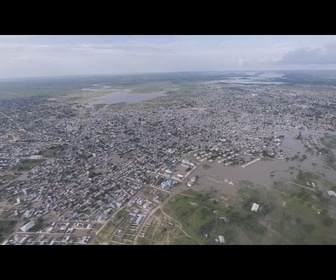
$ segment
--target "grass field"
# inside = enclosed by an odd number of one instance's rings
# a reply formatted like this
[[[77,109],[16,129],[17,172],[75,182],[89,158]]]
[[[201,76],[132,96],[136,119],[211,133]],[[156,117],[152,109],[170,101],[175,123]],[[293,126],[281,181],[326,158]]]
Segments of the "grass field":
[[[2,179],[8,181],[12,180],[14,177],[14,175],[10,173],[6,173],[8,174],[3,175]]]
[[[127,86],[126,88],[131,90],[131,93],[148,93],[161,91],[166,90],[169,88],[172,88],[172,84],[167,82],[152,82],[150,83],[140,84],[136,84],[131,86]]]
[[[15,166],[10,169],[9,172],[12,173],[23,171],[28,171],[30,170],[44,161],[44,159],[25,159],[23,160]]]
[[[227,216],[229,210],[214,200],[210,200],[208,196],[199,193],[192,190],[189,190],[182,193],[185,195],[178,195],[170,200],[167,206],[170,212],[182,225],[184,230],[191,236],[201,244],[216,244],[215,239],[219,235],[224,235],[225,239],[228,243],[234,243],[234,235],[236,228],[236,226],[230,222],[226,223],[220,218]]]
[[[67,144],[63,144],[65,145],[58,145],[52,146],[46,149],[40,153],[43,157],[53,157],[60,152],[65,150],[67,148]]]
[[[284,236],[285,236],[287,240],[293,244],[336,244],[336,239],[334,234],[336,229],[335,221],[328,216],[326,211],[320,211],[320,214],[312,207],[308,204],[291,197],[284,197],[285,206],[271,217],[275,220],[271,225],[274,229]]]
[[[238,194],[235,201],[229,206],[225,207],[208,195],[189,190],[171,199],[168,203],[166,212],[182,224],[184,230],[201,244],[219,244],[214,241],[218,235],[224,235],[227,244],[332,244],[336,244],[336,222],[330,214],[330,205],[335,203],[323,195],[323,192],[317,189],[313,191],[290,183],[277,183],[271,190],[246,181],[237,186]],[[317,180],[318,175],[305,173],[300,180]],[[251,205],[257,202],[260,206],[257,213],[251,212]],[[175,239],[176,243],[184,244],[186,236],[182,239]],[[219,217],[226,217],[230,222],[224,222]]]
[[[10,233],[14,227],[16,223],[15,221],[10,221],[2,220],[4,221],[0,221],[0,242],[2,242],[9,233],[10,235]]]
[[[336,223],[334,219],[330,217],[331,212],[330,211],[332,204],[335,204],[334,201],[324,196],[322,191],[317,189],[315,191],[292,184],[276,184],[272,187],[281,193],[282,207],[278,205],[275,210],[270,215],[272,229],[273,228],[282,235],[292,244],[336,244],[336,239],[334,234],[336,231]],[[316,174],[308,174],[303,180],[309,180],[313,179],[316,180]],[[332,185],[334,184],[323,179],[323,184],[328,184]]]
[[[111,239],[113,234],[116,229],[116,227],[113,222],[109,221],[105,226],[99,233],[97,236],[97,241],[101,243],[106,243]]]
[[[9,181],[14,179],[20,175],[21,175],[21,172],[29,171],[30,170],[36,166],[44,161],[46,159],[37,159],[39,160],[31,159],[26,159],[22,160],[17,164],[8,170],[7,171],[0,179],[0,180],[4,179],[3,180]]]
[[[336,136],[335,136],[328,134],[324,136],[323,141],[322,141],[326,148],[332,149],[336,149]]]
[[[315,182],[321,178],[317,173],[309,172],[302,172],[300,169],[299,172],[296,178],[295,182],[299,184],[301,184],[308,187],[307,184],[308,181],[311,185],[311,182]]]
[[[155,245],[189,245],[198,244],[196,241],[186,235],[180,227],[180,224],[175,222],[169,215],[160,209],[158,209],[147,223],[147,227],[145,226],[142,231],[142,236],[138,238],[138,244]]]

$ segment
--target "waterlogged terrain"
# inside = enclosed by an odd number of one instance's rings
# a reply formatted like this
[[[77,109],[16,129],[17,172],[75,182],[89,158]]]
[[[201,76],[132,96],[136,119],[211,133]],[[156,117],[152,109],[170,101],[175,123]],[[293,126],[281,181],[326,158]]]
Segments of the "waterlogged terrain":
[[[307,84],[302,74],[254,73],[197,74],[193,73],[134,76],[77,78],[39,82],[5,86],[6,98],[0,101],[0,194],[1,243],[6,244],[196,244],[224,245],[238,244],[335,244],[336,222],[336,143],[335,86],[329,78],[327,85],[314,74],[314,80]],[[224,83],[216,81],[234,81]]]
[[[141,93],[132,93],[128,90],[124,91],[114,91],[106,93],[105,93],[100,97],[94,98],[94,100],[89,103],[89,107],[90,106],[97,104],[105,104],[128,103],[136,103],[152,99],[157,97],[164,96],[165,92],[163,91],[159,92]]]

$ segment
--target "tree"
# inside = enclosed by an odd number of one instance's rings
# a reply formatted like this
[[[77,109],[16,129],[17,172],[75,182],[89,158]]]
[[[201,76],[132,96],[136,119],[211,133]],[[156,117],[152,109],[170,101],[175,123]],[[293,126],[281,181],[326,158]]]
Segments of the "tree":
[[[322,223],[323,225],[328,227],[332,225],[333,223],[333,219],[327,216],[328,217],[326,217],[322,219]]]

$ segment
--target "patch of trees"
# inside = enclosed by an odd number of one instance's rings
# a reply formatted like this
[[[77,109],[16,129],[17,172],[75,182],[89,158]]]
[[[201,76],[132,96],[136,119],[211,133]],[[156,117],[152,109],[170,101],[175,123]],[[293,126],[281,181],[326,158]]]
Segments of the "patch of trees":
[[[10,233],[16,223],[15,221],[0,221],[0,242],[2,242],[6,236]]]
[[[301,130],[296,138],[297,140],[301,140],[302,139],[302,135]]]
[[[89,176],[89,178],[93,178],[102,174],[101,172],[96,172],[92,170],[90,171],[89,172],[88,178]]]
[[[332,225],[333,223],[333,219],[328,216],[322,219],[322,223],[323,225],[328,227]]]

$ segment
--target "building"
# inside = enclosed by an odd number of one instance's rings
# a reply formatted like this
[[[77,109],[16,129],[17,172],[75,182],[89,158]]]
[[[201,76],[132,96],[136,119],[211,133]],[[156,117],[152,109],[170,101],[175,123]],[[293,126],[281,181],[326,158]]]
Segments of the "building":
[[[28,231],[35,226],[35,222],[33,220],[29,222],[20,228],[23,232],[27,232]]]
[[[219,242],[221,243],[225,243],[225,239],[223,235],[219,235],[218,238]]]
[[[327,192],[329,196],[333,196],[336,197],[336,192],[331,190],[327,191]]]
[[[162,188],[169,188],[173,185],[173,181],[171,180],[166,180],[161,183]]]
[[[253,203],[251,210],[251,211],[256,212],[258,211],[260,205],[255,203]]]

